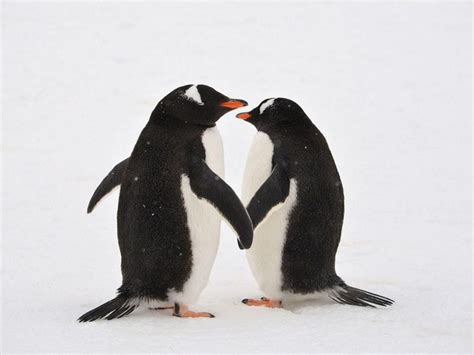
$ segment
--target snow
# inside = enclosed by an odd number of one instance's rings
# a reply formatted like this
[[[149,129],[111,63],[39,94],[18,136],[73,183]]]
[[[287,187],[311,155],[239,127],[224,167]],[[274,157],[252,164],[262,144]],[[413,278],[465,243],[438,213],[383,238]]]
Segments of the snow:
[[[111,2],[23,3],[4,2],[2,16],[2,122],[2,352],[434,352],[467,353],[472,352],[471,125],[471,3],[438,2],[202,3],[115,3]],[[247,100],[251,109],[267,97],[287,97],[299,103],[327,138],[338,165],[346,193],[346,218],[337,260],[337,271],[348,284],[396,299],[395,306],[385,309],[368,309],[339,305],[327,299],[291,305],[288,309],[260,309],[242,305],[241,298],[262,296],[230,229],[223,225],[221,243],[208,286],[191,310],[212,312],[216,319],[181,319],[169,316],[170,311],[140,310],[121,320],[79,324],[74,319],[112,297],[121,280],[115,216],[118,193],[112,195],[90,215],[86,214],[87,202],[98,183],[115,164],[128,156],[157,101],[171,90],[189,82],[209,84],[226,95]],[[246,155],[255,131],[251,125],[234,117],[235,112],[228,114],[218,123],[225,147],[226,179],[236,191],[240,191]]]

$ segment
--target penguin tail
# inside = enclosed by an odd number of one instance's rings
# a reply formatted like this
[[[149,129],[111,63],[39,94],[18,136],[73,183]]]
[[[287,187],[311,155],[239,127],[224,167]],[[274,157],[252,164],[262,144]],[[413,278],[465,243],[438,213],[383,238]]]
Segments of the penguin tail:
[[[327,293],[330,298],[338,303],[366,307],[371,307],[376,308],[376,306],[391,306],[394,302],[392,299],[357,288],[342,284],[333,287],[327,290]]]
[[[132,299],[125,295],[121,294],[113,299],[99,306],[84,314],[80,317],[78,319],[79,322],[91,322],[96,320],[106,318],[104,319],[111,320],[116,318],[120,318],[131,313],[138,307],[139,303],[135,298]]]

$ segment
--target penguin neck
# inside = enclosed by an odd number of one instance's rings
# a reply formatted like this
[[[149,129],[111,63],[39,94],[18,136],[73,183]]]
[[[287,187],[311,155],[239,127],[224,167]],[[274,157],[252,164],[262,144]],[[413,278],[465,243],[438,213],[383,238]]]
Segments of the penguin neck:
[[[315,126],[307,116],[302,119],[286,120],[281,120],[277,122],[270,124],[264,124],[256,126],[257,130],[260,132],[266,133],[269,137],[275,136],[279,136],[282,134],[284,135],[290,132],[301,132],[310,129]]]
[[[293,129],[294,125],[295,125],[294,122],[288,121],[281,121],[273,124],[261,125],[257,127],[257,130],[266,134],[270,137],[279,135],[283,132]]]
[[[175,127],[181,129],[192,129],[190,128],[204,129],[211,128],[217,125],[214,123],[198,123],[186,120],[178,116],[175,116],[167,113],[161,112],[158,114],[154,112],[150,118],[150,123],[155,124],[162,125],[168,127]]]

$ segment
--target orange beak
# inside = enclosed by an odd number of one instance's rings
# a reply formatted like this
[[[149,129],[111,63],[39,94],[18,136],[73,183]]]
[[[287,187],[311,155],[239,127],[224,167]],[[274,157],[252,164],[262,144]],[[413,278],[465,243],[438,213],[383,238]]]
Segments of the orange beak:
[[[229,100],[224,102],[220,104],[221,107],[230,108],[230,109],[234,109],[246,106],[249,104],[246,101],[242,100],[231,99]]]
[[[251,117],[253,116],[250,113],[246,112],[243,113],[240,113],[236,116],[237,118],[246,120],[250,118]]]

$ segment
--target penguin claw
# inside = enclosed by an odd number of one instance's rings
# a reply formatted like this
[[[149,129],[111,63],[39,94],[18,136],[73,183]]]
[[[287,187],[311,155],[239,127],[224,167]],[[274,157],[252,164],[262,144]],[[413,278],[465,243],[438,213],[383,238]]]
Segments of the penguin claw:
[[[262,296],[260,300],[254,299],[250,299],[246,298],[242,300],[242,304],[243,303],[249,306],[261,306],[269,308],[282,308],[282,302],[278,300],[272,300]]]

